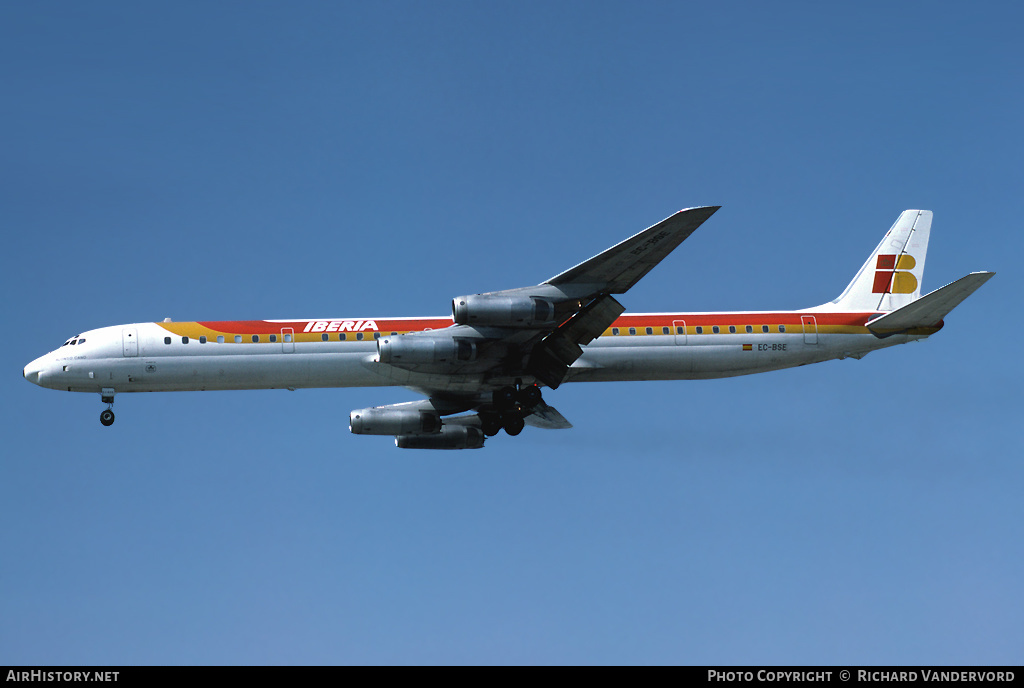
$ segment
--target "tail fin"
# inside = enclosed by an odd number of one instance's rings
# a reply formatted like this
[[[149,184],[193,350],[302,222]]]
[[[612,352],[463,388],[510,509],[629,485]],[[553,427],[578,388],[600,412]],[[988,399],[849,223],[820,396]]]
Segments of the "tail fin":
[[[900,216],[842,294],[833,303],[842,311],[893,311],[911,303],[919,298],[933,212],[926,210],[906,210]]]

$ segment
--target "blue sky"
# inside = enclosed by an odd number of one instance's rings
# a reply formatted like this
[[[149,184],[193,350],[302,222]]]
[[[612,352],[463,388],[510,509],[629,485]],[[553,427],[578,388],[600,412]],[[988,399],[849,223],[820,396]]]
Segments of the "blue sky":
[[[170,6],[109,2],[6,5],[0,12],[0,211],[6,320],[0,532],[0,664],[363,663],[1020,664],[1024,633],[1020,324],[1022,96],[1021,8],[1015,3],[485,3],[176,3]],[[567,385],[547,396],[576,428],[497,437],[478,452],[402,452],[385,440],[349,435],[348,410],[415,398],[402,388],[120,395],[114,427],[99,426],[99,398],[34,388],[21,378],[22,365],[84,329],[139,321],[446,314],[453,295],[536,284],[687,205],[724,208],[621,300],[630,311],[801,308],[836,297],[902,209],[935,211],[924,289],[931,290],[976,269],[1000,274],[952,314],[937,337],[866,357],[727,381]]]

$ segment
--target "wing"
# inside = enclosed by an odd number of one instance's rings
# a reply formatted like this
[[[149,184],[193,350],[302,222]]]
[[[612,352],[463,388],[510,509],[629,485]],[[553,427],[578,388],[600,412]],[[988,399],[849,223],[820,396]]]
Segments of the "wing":
[[[683,210],[536,286],[457,297],[452,301],[453,326],[443,329],[379,338],[377,355],[365,364],[393,384],[404,385],[429,397],[425,401],[352,411],[350,428],[357,434],[395,434],[399,446],[426,448],[475,448],[483,445],[482,437],[503,428],[516,435],[525,423],[551,429],[572,427],[564,417],[540,399],[539,384],[557,389],[587,344],[606,330],[625,309],[613,296],[625,293],[718,210],[718,205]],[[475,410],[474,416],[441,417]]]
[[[707,206],[681,210],[662,221],[606,250],[594,257],[547,280],[544,284],[559,285],[588,285],[593,287],[595,293],[624,294],[709,218],[721,206]]]
[[[544,283],[578,293],[592,300],[534,346],[527,364],[527,372],[552,388],[558,388],[569,368],[582,354],[582,347],[604,331],[625,309],[610,295],[625,293],[709,218],[721,206],[708,206],[682,210],[590,259],[551,278]]]

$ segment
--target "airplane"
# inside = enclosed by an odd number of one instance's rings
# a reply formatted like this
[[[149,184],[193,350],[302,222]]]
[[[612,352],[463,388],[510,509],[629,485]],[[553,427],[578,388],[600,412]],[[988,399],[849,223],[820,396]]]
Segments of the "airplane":
[[[628,313],[617,300],[718,210],[719,206],[687,208],[538,285],[455,297],[451,317],[355,318],[134,323],[86,331],[25,366],[23,376],[34,384],[51,389],[100,394],[106,408],[99,419],[105,427],[115,422],[112,407],[116,393],[203,390],[402,386],[423,394],[426,399],[351,411],[349,421],[354,435],[393,435],[398,448],[475,449],[502,431],[515,437],[528,425],[546,429],[571,429],[569,421],[544,400],[543,387],[553,391],[566,382],[709,379],[765,372],[835,359],[861,358],[871,351],[926,338],[942,329],[947,314],[996,274],[976,271],[922,297],[920,292],[933,212],[909,209],[902,213],[840,296],[828,303],[797,311]]]

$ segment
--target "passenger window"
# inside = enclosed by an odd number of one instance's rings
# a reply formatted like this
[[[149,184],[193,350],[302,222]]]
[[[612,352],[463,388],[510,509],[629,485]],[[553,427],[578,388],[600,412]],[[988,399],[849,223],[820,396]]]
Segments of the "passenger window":
[[[224,343],[224,337],[223,335],[219,335],[218,337],[217,335],[217,342],[220,343]]]
[[[676,333],[680,335],[686,334],[685,333],[685,327],[681,326],[677,326],[676,329]]]
[[[234,342],[237,343],[241,343],[242,341],[242,336],[240,335],[235,335],[234,338]]]
[[[764,333],[768,333],[770,328],[769,327],[768,325],[762,325],[762,332]]]
[[[781,333],[785,333],[786,331],[785,325],[779,325],[779,332]]]
[[[634,335],[636,334],[636,330],[634,327],[630,327],[629,329],[629,333],[630,335]]]
[[[360,332],[356,334],[356,339],[360,341],[363,340],[363,334],[364,333]]]
[[[293,340],[293,335],[291,334],[285,334],[284,337],[284,342],[292,342]]]
[[[167,336],[169,337],[165,337],[164,340],[165,345],[170,345],[171,343],[171,337]]]
[[[716,325],[712,327],[712,332],[717,334],[718,332],[719,334],[720,330],[719,326]]]
[[[696,326],[695,329],[695,333],[698,334],[703,334],[703,327],[701,326]]]
[[[744,330],[748,333],[752,333],[753,332],[753,328],[751,325],[747,325]]]
[[[321,335],[322,341],[326,342],[329,338],[329,335],[326,333],[324,333]]]
[[[374,332],[374,338],[375,340],[380,338],[380,333],[378,332]]]
[[[183,344],[187,344],[189,343],[189,339],[187,336],[183,336],[181,339],[181,340]]]
[[[398,334],[398,332],[391,332],[391,336],[397,336]]]
[[[650,335],[653,334],[653,328],[649,327],[648,326],[645,330],[646,334]]]
[[[668,335],[670,332],[669,328],[666,326],[664,327],[662,327],[662,334]]]
[[[339,337],[339,341],[345,341],[347,340],[347,336],[345,333],[341,333],[337,336]]]
[[[272,343],[277,341],[277,335],[272,334],[270,335],[269,336],[269,341]]]
[[[615,335],[619,335],[620,333],[620,332],[619,328],[615,327],[617,328],[612,328],[612,334]]]
[[[199,341],[202,345],[203,344],[207,343],[207,338],[204,334],[202,337],[201,335]]]
[[[729,332],[732,333],[736,333],[736,327],[734,326],[729,326]]]

